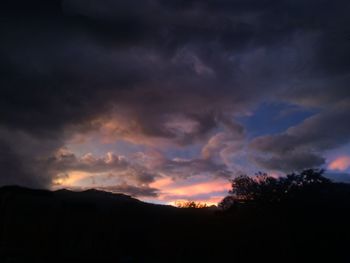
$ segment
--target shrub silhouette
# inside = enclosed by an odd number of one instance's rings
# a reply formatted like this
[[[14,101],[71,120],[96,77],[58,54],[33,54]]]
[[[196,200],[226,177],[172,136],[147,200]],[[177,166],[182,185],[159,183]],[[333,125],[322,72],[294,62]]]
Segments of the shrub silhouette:
[[[175,205],[180,208],[206,208],[207,206],[207,204],[199,202],[191,201],[178,201],[180,202],[176,202]]]
[[[311,195],[311,193],[320,192],[326,186],[330,185],[331,181],[323,176],[324,170],[318,169],[308,169],[298,173],[289,174],[284,177],[276,178],[270,176],[265,173],[258,172],[254,177],[252,177],[245,175],[241,175],[231,180],[232,188],[229,192],[229,195],[222,200],[219,205],[222,209],[227,210],[239,205],[256,204],[262,205],[279,203],[279,202],[297,198],[307,195]]]

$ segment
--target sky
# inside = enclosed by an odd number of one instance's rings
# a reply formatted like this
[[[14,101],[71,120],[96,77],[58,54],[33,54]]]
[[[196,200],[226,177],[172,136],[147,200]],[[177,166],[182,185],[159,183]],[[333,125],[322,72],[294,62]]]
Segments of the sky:
[[[350,181],[350,29],[350,2],[345,0],[141,0],[116,1],[111,0],[4,0],[0,9],[0,185],[18,185],[36,188],[53,189],[66,188],[77,190],[92,188],[128,194],[149,202],[172,204],[180,200],[193,200],[211,204],[219,202],[230,188],[230,179],[240,174],[253,174],[259,170],[276,176],[318,166],[327,169],[326,176],[337,181]]]

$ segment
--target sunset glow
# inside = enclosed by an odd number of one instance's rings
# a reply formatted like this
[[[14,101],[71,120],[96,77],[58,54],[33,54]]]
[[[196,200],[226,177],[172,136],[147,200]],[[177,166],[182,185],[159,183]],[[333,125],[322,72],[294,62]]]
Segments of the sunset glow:
[[[189,181],[184,180],[179,182],[169,181],[165,178],[150,185],[153,187],[156,187],[162,190],[159,195],[159,200],[166,203],[174,205],[177,202],[194,201],[204,203],[208,205],[217,205],[218,201],[219,203],[227,193],[231,186],[230,182],[227,180],[214,180],[212,179],[209,181],[196,182],[192,183]],[[203,177],[202,180],[206,180]]]
[[[332,161],[328,166],[329,169],[334,170],[344,171],[348,169],[350,166],[350,156],[341,156]]]

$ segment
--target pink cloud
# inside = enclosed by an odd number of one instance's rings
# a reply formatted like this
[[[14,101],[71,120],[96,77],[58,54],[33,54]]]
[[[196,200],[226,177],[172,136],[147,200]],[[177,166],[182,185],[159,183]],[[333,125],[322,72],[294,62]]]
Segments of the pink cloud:
[[[227,193],[231,186],[231,184],[228,180],[224,179],[209,179],[201,178],[201,181],[197,182],[191,182],[188,180],[174,181],[168,177],[165,177],[154,182],[149,185],[152,187],[156,187],[161,190],[158,199],[163,202],[174,205],[178,201],[182,201],[191,200],[205,203],[209,205],[216,204],[221,201],[225,194],[223,193]]]
[[[334,170],[344,171],[350,167],[350,156],[341,156],[331,162],[328,166],[329,169]]]

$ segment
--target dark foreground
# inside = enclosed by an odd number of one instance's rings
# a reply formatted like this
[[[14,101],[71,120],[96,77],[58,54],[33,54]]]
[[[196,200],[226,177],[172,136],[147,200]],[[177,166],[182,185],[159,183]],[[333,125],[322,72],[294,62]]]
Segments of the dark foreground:
[[[156,262],[260,262],[264,260],[271,262],[335,262],[350,262],[350,193],[348,185],[339,185],[327,198],[315,197],[304,201],[265,207],[247,207],[224,213],[210,209],[180,209],[172,207],[147,204],[123,195],[117,195],[93,190],[77,193],[64,190],[53,192],[13,187],[0,187],[0,262]]]

